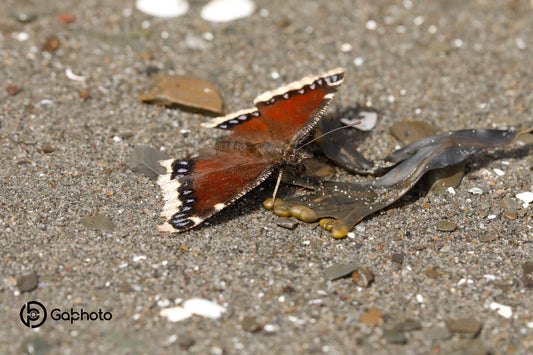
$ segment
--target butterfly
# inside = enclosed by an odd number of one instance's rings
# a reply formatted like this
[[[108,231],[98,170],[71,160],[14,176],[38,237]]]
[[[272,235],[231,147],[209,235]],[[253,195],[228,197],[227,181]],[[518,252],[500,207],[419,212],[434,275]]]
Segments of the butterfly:
[[[174,232],[183,232],[196,226],[238,199],[260,184],[276,169],[284,166],[297,164],[307,156],[298,147],[319,121],[344,78],[344,70],[340,67],[318,75],[311,75],[274,90],[265,92],[254,100],[254,108],[242,110],[211,120],[202,126],[232,131],[230,135],[216,142],[214,147],[204,148],[197,154],[186,159],[170,159],[159,162],[167,171],[156,180],[161,188],[165,203],[161,215],[167,221],[158,227],[159,231]]]

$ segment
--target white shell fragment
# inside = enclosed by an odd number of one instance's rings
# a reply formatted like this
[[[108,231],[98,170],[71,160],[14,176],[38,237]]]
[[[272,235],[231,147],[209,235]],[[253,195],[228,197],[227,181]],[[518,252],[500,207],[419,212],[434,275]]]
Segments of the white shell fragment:
[[[189,3],[185,0],[136,0],[135,5],[138,10],[146,14],[153,16],[165,18],[169,18],[181,16],[187,12],[189,8]]]
[[[226,313],[226,308],[212,301],[205,299],[197,298],[193,298],[184,302],[184,309],[194,314],[205,317],[213,319],[218,319],[225,311]]]
[[[67,68],[65,71],[65,75],[71,80],[78,81],[84,81],[86,77],[78,75],[74,74],[71,68]]]
[[[516,195],[517,196],[515,197],[524,202],[523,205],[524,209],[525,207],[526,209],[533,200],[533,192],[524,192]]]
[[[475,195],[480,195],[484,192],[483,191],[481,188],[477,187],[474,187],[468,190],[471,193]]]
[[[193,315],[191,312],[180,306],[175,306],[177,307],[172,307],[163,309],[159,312],[160,316],[165,317],[171,322],[179,322],[184,320],[192,316]]]
[[[177,306],[163,309],[159,312],[160,316],[165,317],[171,322],[179,322],[185,320],[193,315],[197,315],[208,318],[215,319],[219,318],[226,310],[226,308],[216,303],[206,299],[197,298],[193,298],[184,302],[183,306]]]
[[[346,125],[350,125],[354,124],[352,127],[362,131],[370,131],[376,126],[378,118],[378,113],[373,111],[368,111],[362,110],[358,113],[358,117],[350,118],[346,118],[344,117],[339,120]],[[359,121],[361,122],[359,124],[355,124],[355,123]]]
[[[490,306],[490,309],[495,311],[501,316],[507,319],[511,318],[513,314],[512,308],[509,306],[497,303],[498,302],[491,302]]]
[[[255,3],[250,0],[212,0],[201,9],[201,16],[204,20],[212,22],[226,22],[249,16],[255,11]]]

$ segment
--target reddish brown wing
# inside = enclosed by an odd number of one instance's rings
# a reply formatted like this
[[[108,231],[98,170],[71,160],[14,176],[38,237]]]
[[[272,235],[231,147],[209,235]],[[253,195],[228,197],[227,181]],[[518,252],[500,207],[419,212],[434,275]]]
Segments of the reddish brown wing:
[[[316,124],[324,112],[334,94],[343,81],[345,71],[341,68],[337,68],[316,76],[308,76],[299,81],[291,83],[272,91],[268,91],[257,97],[254,101],[256,109],[242,110],[223,117],[216,118],[203,125],[207,127],[214,127],[233,131],[234,136],[244,136],[250,141],[256,142],[274,139],[283,141],[289,144],[294,144],[300,141]]]
[[[242,152],[236,151],[217,151],[212,149],[202,151],[197,158],[185,160],[168,160],[160,163],[167,169],[167,174],[159,176],[158,182],[162,190],[166,202],[160,215],[167,218],[167,222],[158,227],[159,231],[180,232],[192,228],[245,194],[266,179],[272,171],[273,167],[267,162],[254,159]]]

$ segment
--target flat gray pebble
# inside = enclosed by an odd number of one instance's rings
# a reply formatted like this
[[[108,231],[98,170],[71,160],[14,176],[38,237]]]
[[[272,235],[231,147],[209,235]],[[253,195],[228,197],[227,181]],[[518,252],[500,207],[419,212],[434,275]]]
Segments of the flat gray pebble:
[[[356,263],[338,263],[327,267],[324,271],[324,277],[329,280],[335,280],[349,275],[359,268]]]
[[[29,292],[37,288],[38,286],[39,279],[38,274],[34,271],[32,271],[28,273],[20,276],[17,280],[17,285],[20,291],[23,292]]]

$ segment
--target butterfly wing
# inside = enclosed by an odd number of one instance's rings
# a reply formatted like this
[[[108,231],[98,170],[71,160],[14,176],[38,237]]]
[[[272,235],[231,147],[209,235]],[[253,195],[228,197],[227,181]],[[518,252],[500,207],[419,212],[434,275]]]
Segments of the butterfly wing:
[[[253,141],[258,141],[266,138],[280,140],[289,144],[294,145],[303,139],[316,124],[325,111],[333,96],[344,79],[344,71],[341,67],[316,76],[307,76],[300,80],[274,90],[263,93],[254,100],[255,109],[242,110],[223,117],[216,118],[203,125],[207,127],[214,127],[232,131],[235,136],[244,136]]]
[[[202,151],[197,158],[182,160],[168,160],[160,162],[168,172],[157,179],[162,190],[165,201],[161,216],[167,218],[166,222],[158,227],[159,231],[176,232],[181,232],[194,227],[242,196],[265,180],[271,174],[273,167],[266,161],[256,159],[242,151],[224,151],[212,149]]]

